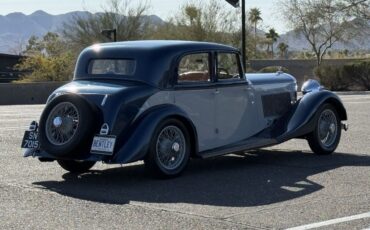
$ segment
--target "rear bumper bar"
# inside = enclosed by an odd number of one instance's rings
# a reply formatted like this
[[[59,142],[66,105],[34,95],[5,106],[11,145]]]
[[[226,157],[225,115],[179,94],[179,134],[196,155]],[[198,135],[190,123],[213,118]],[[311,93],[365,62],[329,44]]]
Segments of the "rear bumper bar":
[[[346,131],[349,129],[349,125],[345,123],[341,123],[341,128]]]

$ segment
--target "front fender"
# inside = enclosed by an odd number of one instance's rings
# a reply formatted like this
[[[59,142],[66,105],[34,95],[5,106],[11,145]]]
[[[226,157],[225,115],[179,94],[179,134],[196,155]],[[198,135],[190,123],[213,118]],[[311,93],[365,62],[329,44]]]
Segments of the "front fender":
[[[173,117],[180,119],[188,127],[192,137],[193,136],[196,137],[196,132],[194,127],[191,121],[186,113],[182,110],[174,105],[169,104],[165,105],[156,106],[143,113],[134,123],[130,129],[131,130],[130,134],[123,144],[121,149],[115,154],[110,163],[125,163],[132,162],[143,159],[149,150],[150,144],[155,131],[158,124],[168,118]]]
[[[337,109],[339,116],[341,120],[347,120],[347,113],[345,108],[340,98],[334,93],[326,90],[322,90],[305,94],[295,105],[289,115],[289,119],[286,125],[285,133],[278,137],[278,141],[281,142],[288,140],[295,137],[299,137],[308,134],[314,130],[315,120],[315,115],[320,106],[326,103],[330,103]]]

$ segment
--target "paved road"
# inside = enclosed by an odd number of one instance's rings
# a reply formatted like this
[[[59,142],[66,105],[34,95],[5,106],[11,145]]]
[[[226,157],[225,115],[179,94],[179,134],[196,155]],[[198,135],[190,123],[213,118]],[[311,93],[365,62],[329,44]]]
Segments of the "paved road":
[[[31,120],[38,118],[43,106],[0,106],[0,229],[100,229],[105,228],[134,229],[191,229],[196,228],[211,229],[256,229],[287,228],[322,222],[318,225],[331,229],[361,229],[370,227],[370,130],[370,94],[360,96],[342,96],[349,113],[350,131],[344,134],[336,154],[329,156],[316,156],[310,153],[307,143],[302,140],[295,140],[257,152],[251,152],[243,156],[233,155],[204,160],[193,160],[182,177],[167,181],[149,179],[146,175],[141,162],[123,167],[98,164],[92,172],[76,177],[64,171],[55,163],[41,163],[34,159],[21,157],[20,142],[24,129]]]

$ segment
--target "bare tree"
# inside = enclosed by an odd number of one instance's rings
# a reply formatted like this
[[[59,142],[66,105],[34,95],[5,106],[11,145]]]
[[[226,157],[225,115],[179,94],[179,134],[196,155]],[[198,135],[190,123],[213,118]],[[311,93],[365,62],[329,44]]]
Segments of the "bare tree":
[[[174,16],[169,19],[167,23],[160,27],[152,37],[156,39],[177,39],[186,40],[207,41],[223,43],[239,46],[240,36],[233,36],[238,33],[240,29],[237,12],[225,9],[218,1],[208,0],[210,1],[198,1],[194,3],[187,3],[181,6],[179,12],[176,12]]]
[[[327,51],[333,47],[333,45],[339,41],[348,41],[359,33],[364,26],[368,26],[362,19],[368,18],[369,0],[282,0],[281,3],[283,15],[290,26],[299,34],[301,33],[311,46],[317,60],[317,66],[321,65],[323,58]]]
[[[107,41],[107,38],[102,35],[101,31],[105,29],[117,29],[117,40],[119,41],[145,39],[149,29],[149,22],[148,18],[145,14],[149,7],[147,3],[140,3],[133,7],[129,0],[109,0],[102,13],[90,14],[83,16],[76,16],[68,23],[64,24],[63,33],[64,37],[79,50],[89,45],[99,42]]]
[[[22,55],[26,48],[26,45],[27,41],[23,38],[19,38],[13,42],[13,45],[9,50],[10,53],[16,55]]]

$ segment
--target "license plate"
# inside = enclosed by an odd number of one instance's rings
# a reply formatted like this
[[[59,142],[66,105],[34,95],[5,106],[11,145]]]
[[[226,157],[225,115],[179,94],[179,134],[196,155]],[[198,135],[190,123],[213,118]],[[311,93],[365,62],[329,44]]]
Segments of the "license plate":
[[[113,154],[116,138],[115,136],[106,136],[98,135],[94,137],[93,142],[91,148],[91,153],[93,153],[105,155],[111,155]]]
[[[35,149],[39,148],[38,133],[35,131],[25,131],[21,146],[22,148],[31,149]]]

